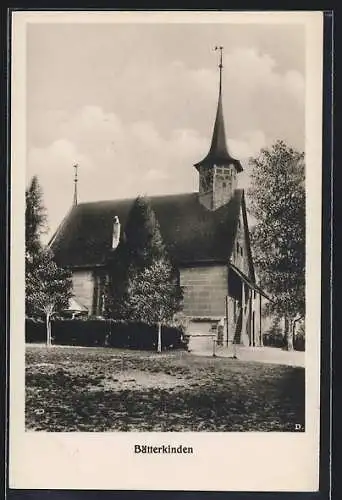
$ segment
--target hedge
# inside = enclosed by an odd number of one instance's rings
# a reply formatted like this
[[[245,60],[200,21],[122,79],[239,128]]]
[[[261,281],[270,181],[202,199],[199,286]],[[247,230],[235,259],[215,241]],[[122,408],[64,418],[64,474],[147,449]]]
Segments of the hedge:
[[[106,346],[139,349],[156,349],[157,343],[157,327],[142,323],[95,319],[79,320],[68,320],[56,319],[51,322],[52,339],[54,344],[59,345],[94,346]],[[167,349],[184,348],[185,346],[181,330],[175,327],[167,326],[162,326],[162,348]],[[46,342],[46,328],[44,322],[37,322],[30,319],[26,319],[26,342]]]
[[[285,338],[282,334],[278,334],[266,333],[263,336],[263,345],[265,346],[269,346],[282,348],[286,346],[286,342]],[[303,335],[299,334],[294,337],[293,346],[295,350],[301,351],[305,351],[305,338]]]
[[[46,342],[47,335],[46,330],[46,326],[45,322],[41,321],[36,321],[32,319],[26,319],[25,322],[25,336],[26,342],[30,343],[31,342],[36,342],[40,343],[42,342]]]
[[[280,333],[265,333],[263,336],[263,346],[281,347],[285,347],[286,343],[285,337]]]
[[[156,349],[157,343],[157,327],[148,325],[144,323],[128,322],[94,319],[80,320],[76,319],[72,320],[68,320],[56,319],[51,322],[53,343],[57,345],[96,346],[108,346],[120,348],[147,349]],[[169,349],[186,348],[186,343],[181,330],[178,327],[162,326],[162,345],[163,349]],[[26,319],[25,326],[25,337],[27,343],[46,343],[46,326],[44,322],[31,319]],[[285,346],[285,340],[283,335],[274,335],[268,333],[263,335],[263,345],[268,346],[279,347],[281,348]],[[302,335],[296,335],[294,342],[294,350],[305,351],[305,337]]]
[[[300,351],[305,351],[305,336],[301,334],[297,334],[295,337],[294,342],[294,349]]]

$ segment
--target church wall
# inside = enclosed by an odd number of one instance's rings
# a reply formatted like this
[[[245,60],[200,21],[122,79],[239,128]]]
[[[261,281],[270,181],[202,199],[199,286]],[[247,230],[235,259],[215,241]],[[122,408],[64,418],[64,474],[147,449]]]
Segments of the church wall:
[[[90,314],[92,314],[94,289],[94,279],[92,271],[88,270],[73,270],[72,274],[73,292],[77,301],[82,305],[88,308]]]
[[[208,266],[185,268],[180,268],[180,285],[184,288],[183,311],[187,316],[198,317],[225,317],[225,298],[227,294],[228,286],[228,271],[227,266],[221,265],[214,265]]]
[[[247,252],[247,244],[245,236],[244,222],[243,220],[242,213],[240,212],[238,224],[237,232],[234,244],[234,248],[232,254],[232,263],[241,270],[244,274],[249,275],[248,255]]]
[[[236,174],[234,166],[226,167],[219,167],[215,166],[214,169],[213,194],[213,209],[215,210],[224,205],[228,203],[232,196],[235,190],[237,185],[236,178]]]

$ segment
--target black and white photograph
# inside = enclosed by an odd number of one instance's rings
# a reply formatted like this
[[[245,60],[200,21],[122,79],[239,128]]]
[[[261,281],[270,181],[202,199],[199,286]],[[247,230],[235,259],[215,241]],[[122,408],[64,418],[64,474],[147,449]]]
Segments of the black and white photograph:
[[[13,20],[12,126],[13,130],[12,204],[17,215],[12,231],[21,245],[12,243],[19,292],[13,291],[12,311],[16,307],[12,346],[17,346],[18,380],[10,402],[19,411],[15,423],[32,443],[73,439],[104,442],[108,438],[129,446],[122,456],[122,461],[159,460],[163,469],[167,455],[182,456],[180,467],[199,456],[204,443],[233,440],[225,466],[221,452],[210,451],[211,469],[222,476],[217,485],[236,480],[221,474],[234,458],[241,477],[243,460],[256,471],[258,459],[265,472],[276,461],[280,470],[287,453],[295,453],[295,441],[306,447],[297,457],[311,455],[307,472],[300,475],[295,457],[285,460],[290,472],[296,466],[297,480],[284,470],[267,480],[283,489],[317,484],[319,413],[321,136],[322,17],[320,13],[193,13],[53,12],[14,13]],[[255,451],[272,444],[273,437],[285,444],[273,451],[245,458],[249,438]],[[65,461],[65,470],[82,452],[80,443]],[[80,459],[79,470],[89,475],[89,466]],[[144,488],[144,478],[130,483]],[[13,468],[19,472],[25,453]],[[30,465],[21,481],[30,479]],[[42,478],[31,480],[35,485],[45,484]],[[246,443],[239,451],[239,437]]]

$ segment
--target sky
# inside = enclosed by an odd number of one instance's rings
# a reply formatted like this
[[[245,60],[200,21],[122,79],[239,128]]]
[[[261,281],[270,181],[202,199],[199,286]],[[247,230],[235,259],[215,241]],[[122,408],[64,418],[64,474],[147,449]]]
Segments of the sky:
[[[305,144],[304,109],[305,85],[305,33],[303,25],[229,24],[62,24],[29,24],[27,32],[27,110],[27,155],[26,182],[37,174],[41,185],[48,214],[50,237],[72,205],[74,164],[79,164],[78,200],[82,202],[148,195],[198,191],[198,175],[192,164],[202,159],[209,149],[218,96],[218,53],[213,50],[216,45],[223,45],[223,106],[228,146],[231,154],[242,162],[245,171],[239,175],[239,187],[249,187],[248,158],[257,156],[261,148],[270,146],[279,138],[303,152]]]

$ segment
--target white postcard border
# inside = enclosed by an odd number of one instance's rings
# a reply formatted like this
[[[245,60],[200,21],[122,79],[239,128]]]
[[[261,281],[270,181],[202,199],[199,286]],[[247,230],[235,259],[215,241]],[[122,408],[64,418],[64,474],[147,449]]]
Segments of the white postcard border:
[[[11,224],[10,317],[11,323],[10,344],[10,399],[9,484],[10,488],[41,489],[185,490],[222,491],[317,491],[319,476],[319,427],[320,339],[321,237],[322,103],[323,18],[322,12],[260,12],[256,13],[174,12],[27,12],[12,13],[12,89]],[[31,22],[37,23],[80,22],[105,23],[109,22],[268,23],[299,23],[306,26],[306,150],[307,218],[307,310],[306,323],[307,337],[306,364],[306,431],[302,433],[103,433],[65,433],[25,432],[24,419],[24,380],[25,358],[24,309],[24,240],[26,137],[25,54],[26,25]],[[134,444],[160,445],[164,444],[193,446],[194,455],[134,455]]]

